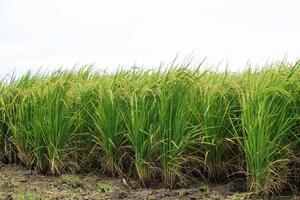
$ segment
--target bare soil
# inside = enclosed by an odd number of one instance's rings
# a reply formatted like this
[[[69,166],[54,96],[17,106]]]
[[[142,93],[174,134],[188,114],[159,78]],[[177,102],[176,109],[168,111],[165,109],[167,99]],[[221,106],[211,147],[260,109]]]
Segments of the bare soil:
[[[210,185],[203,183],[199,183],[192,185],[187,188],[175,189],[172,190],[159,187],[150,189],[141,188],[137,182],[132,180],[127,180],[120,178],[113,178],[98,174],[95,173],[82,175],[65,175],[58,177],[37,174],[36,172],[17,165],[0,165],[0,200],[36,200],[40,199],[67,200],[67,199],[82,200],[113,199],[125,199],[136,200],[145,199],[149,200],[156,199],[212,199],[248,199],[251,195],[248,193],[238,193],[240,184],[234,183],[228,183],[220,185]]]

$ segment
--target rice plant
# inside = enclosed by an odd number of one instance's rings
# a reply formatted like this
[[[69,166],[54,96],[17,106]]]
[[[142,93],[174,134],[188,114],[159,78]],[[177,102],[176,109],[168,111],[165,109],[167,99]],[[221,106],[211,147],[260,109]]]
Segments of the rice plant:
[[[275,70],[270,69],[259,73],[249,71],[244,74],[245,78],[240,94],[240,101],[242,109],[241,119],[242,133],[241,141],[245,157],[247,168],[249,189],[256,192],[262,192],[280,191],[285,184],[287,180],[289,158],[291,154],[290,145],[291,128],[293,120],[293,116],[291,114],[291,110],[293,102],[293,98],[289,93],[285,87],[287,82],[284,75],[281,74],[281,69]]]
[[[101,163],[102,166],[105,171],[113,175],[121,173],[120,164],[120,160],[122,156],[121,147],[125,141],[124,126],[124,122],[121,115],[122,97],[117,89],[115,89],[117,82],[116,78],[113,80],[108,80],[104,86],[100,86],[90,91],[90,94],[85,94],[84,98],[85,104],[83,107],[83,112],[88,113],[84,116],[86,116],[85,122],[89,124],[89,131],[92,137],[95,148],[93,148],[91,154],[93,155],[102,156],[100,157],[96,157]]]
[[[166,74],[161,81],[159,96],[159,106],[158,110],[159,116],[159,127],[160,155],[163,182],[170,187],[174,187],[181,176],[181,166],[185,161],[185,153],[191,148],[195,147],[200,136],[198,132],[190,128],[189,121],[191,116],[188,108],[189,98],[189,74],[183,70],[176,72],[170,72]]]
[[[70,146],[73,135],[75,130],[73,122],[76,115],[69,106],[68,102],[66,100],[67,83],[62,82],[50,87],[44,86],[44,89],[31,89],[22,91],[18,94],[13,103],[18,107],[11,111],[12,115],[9,122],[9,126],[12,132],[14,144],[17,147],[19,160],[28,166],[35,166],[39,171],[44,172],[48,170],[54,175],[59,174],[69,164],[68,160],[68,156],[70,153],[74,153],[76,148]]]
[[[225,175],[230,173],[231,163],[233,151],[232,147],[234,142],[232,140],[233,137],[230,131],[231,124],[230,121],[230,116],[236,106],[235,96],[231,88],[229,74],[220,75],[215,73],[210,73],[200,77],[200,80],[196,81],[193,88],[191,103],[189,104],[194,117],[193,123],[201,132],[203,139],[201,144],[203,148],[202,158],[205,172],[209,180],[214,181],[224,178]]]
[[[138,79],[132,82],[135,83],[132,91],[129,94],[129,114],[124,115],[127,126],[128,132],[128,137],[134,153],[134,161],[138,176],[144,186],[148,186],[150,182],[153,169],[153,156],[156,152],[155,143],[157,131],[158,114],[157,112],[158,102],[157,93],[155,81],[151,76],[151,80],[139,79],[143,76],[136,76],[132,77]],[[152,76],[155,78],[157,76]]]
[[[2,96],[3,92],[3,87],[1,81],[0,84],[0,162],[4,160],[5,156],[5,139],[6,135],[4,113],[5,106],[4,101]]]
[[[16,161],[17,160],[16,158],[15,147],[12,141],[12,135],[9,126],[10,117],[9,116],[9,109],[12,105],[11,101],[13,98],[13,93],[9,90],[7,90],[7,88],[4,84],[1,89],[0,100],[0,153],[1,151],[0,161],[7,163],[12,163]]]

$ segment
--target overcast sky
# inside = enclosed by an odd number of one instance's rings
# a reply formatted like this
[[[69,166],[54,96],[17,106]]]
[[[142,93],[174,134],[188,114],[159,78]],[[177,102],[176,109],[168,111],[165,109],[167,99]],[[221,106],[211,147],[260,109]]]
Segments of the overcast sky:
[[[221,61],[233,71],[238,71],[243,69],[248,61],[254,64],[262,64],[268,61],[283,59],[286,55],[290,62],[300,58],[300,0],[294,0],[180,0],[41,0],[0,0],[0,75],[11,73],[14,68],[20,74],[29,69],[35,70],[43,66],[49,69],[60,67],[70,68],[77,64],[95,63],[98,68],[113,70],[119,66],[130,67],[135,63],[146,66],[155,67],[162,61],[170,61],[178,54],[183,58],[193,53],[195,60],[207,57],[206,64],[216,64]]]

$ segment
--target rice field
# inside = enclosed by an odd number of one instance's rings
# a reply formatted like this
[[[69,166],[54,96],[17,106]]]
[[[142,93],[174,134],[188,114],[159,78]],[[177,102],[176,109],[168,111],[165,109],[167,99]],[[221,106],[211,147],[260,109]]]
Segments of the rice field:
[[[144,70],[135,68],[108,74],[95,71],[90,67],[69,71],[59,70],[52,73],[28,73],[17,79],[3,80],[0,85],[0,159],[3,164],[17,163],[40,173],[50,173],[56,177],[65,173],[98,170],[113,177],[130,177],[138,180],[141,186],[147,187],[154,182],[159,182],[169,188],[181,187],[190,179],[202,180],[212,183],[243,179],[249,192],[266,195],[277,194],[287,189],[295,190],[299,187],[300,179],[299,173],[300,165],[300,63],[277,62],[258,69],[247,69],[241,73],[223,72],[190,67],[189,64],[176,62],[164,70]]]

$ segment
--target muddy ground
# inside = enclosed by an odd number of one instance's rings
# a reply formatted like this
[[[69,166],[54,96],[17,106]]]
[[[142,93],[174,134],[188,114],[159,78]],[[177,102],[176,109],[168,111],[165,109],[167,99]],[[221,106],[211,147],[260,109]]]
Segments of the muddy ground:
[[[210,185],[203,183],[198,183],[191,185],[187,188],[168,190],[170,189],[164,189],[159,186],[156,187],[158,188],[146,189],[141,188],[138,183],[132,180],[127,180],[120,178],[110,178],[96,173],[83,175],[65,175],[58,177],[56,177],[38,174],[33,170],[29,170],[23,167],[15,165],[0,165],[0,200],[29,200],[48,199],[59,200],[76,199],[80,200],[113,199],[130,199],[134,200],[145,199],[149,200],[156,199],[221,199],[248,199],[250,195],[252,199],[258,199],[247,193],[236,192],[240,185],[236,183],[228,183],[220,185]],[[296,197],[282,197],[281,199],[299,199]]]

